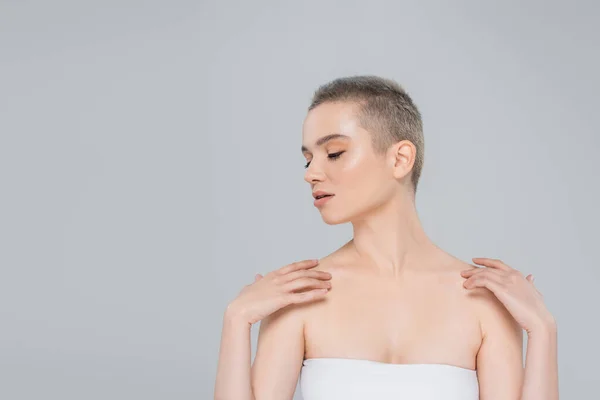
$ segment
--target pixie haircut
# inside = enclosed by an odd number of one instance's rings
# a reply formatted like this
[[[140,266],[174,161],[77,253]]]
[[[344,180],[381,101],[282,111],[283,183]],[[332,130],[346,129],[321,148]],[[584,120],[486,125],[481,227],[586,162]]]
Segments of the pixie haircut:
[[[308,112],[324,102],[349,102],[358,104],[357,121],[360,126],[371,133],[371,142],[376,155],[383,155],[391,145],[403,140],[407,140],[413,143],[416,149],[416,156],[411,175],[411,181],[415,195],[423,166],[424,158],[424,141],[421,114],[411,98],[401,85],[393,80],[371,75],[340,77],[320,86],[314,93]]]

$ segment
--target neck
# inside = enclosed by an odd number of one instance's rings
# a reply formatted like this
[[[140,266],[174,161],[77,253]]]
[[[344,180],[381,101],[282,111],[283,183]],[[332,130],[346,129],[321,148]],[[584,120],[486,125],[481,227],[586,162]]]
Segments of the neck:
[[[425,269],[426,260],[431,260],[432,255],[437,255],[441,251],[426,235],[418,217],[413,196],[397,196],[397,197],[353,221],[353,238],[346,245],[362,265],[374,270],[378,273],[398,277],[407,272]]]

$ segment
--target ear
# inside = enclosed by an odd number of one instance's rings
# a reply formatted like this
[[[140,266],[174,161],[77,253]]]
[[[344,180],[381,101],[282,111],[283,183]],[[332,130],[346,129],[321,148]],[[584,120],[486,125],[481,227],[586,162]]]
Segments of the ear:
[[[416,157],[416,148],[413,143],[408,140],[402,140],[391,147],[392,151],[392,155],[394,164],[394,178],[399,179],[403,178],[410,173],[413,167]]]

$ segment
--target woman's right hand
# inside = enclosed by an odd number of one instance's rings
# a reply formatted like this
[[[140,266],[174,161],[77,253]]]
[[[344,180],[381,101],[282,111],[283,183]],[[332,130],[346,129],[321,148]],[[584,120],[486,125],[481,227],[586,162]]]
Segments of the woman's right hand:
[[[237,297],[227,306],[227,312],[245,319],[250,325],[261,320],[267,316],[288,305],[308,302],[325,296],[331,286],[331,273],[311,269],[318,265],[318,260],[303,260],[287,265],[264,276],[257,274],[254,283],[245,286]]]

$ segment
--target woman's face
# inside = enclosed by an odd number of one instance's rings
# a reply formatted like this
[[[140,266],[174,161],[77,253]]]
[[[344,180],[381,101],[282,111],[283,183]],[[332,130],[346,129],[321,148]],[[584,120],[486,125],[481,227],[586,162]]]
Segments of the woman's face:
[[[335,195],[318,207],[324,221],[329,224],[339,224],[363,217],[371,210],[388,201],[397,187],[393,172],[394,160],[389,156],[376,156],[371,145],[371,134],[359,126],[353,115],[356,106],[352,103],[337,102],[321,104],[309,112],[303,124],[302,133],[302,152],[308,164],[304,178],[310,185],[312,192],[323,191]],[[344,135],[326,140],[332,134]]]

